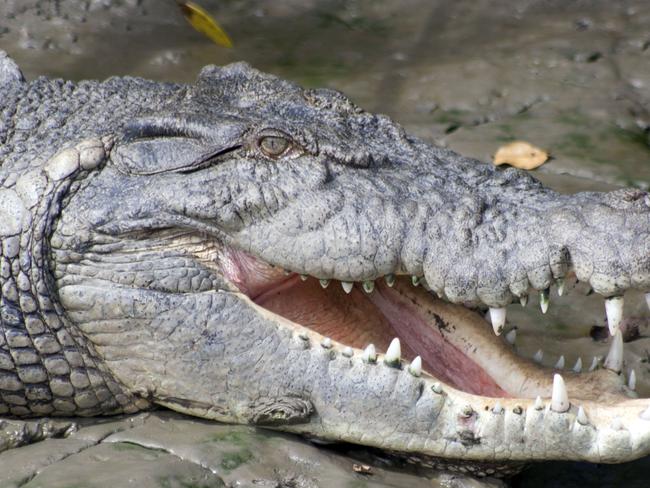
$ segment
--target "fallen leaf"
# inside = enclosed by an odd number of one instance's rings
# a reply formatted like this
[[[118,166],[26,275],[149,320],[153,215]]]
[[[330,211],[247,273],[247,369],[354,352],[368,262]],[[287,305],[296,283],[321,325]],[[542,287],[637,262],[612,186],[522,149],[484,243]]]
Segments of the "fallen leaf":
[[[361,464],[353,464],[353,470],[357,473],[369,475],[372,474],[372,469],[369,465]]]
[[[186,19],[192,26],[196,30],[205,35],[218,45],[229,48],[233,46],[231,39],[210,14],[201,7],[193,2],[187,1],[178,1],[177,3]]]
[[[549,156],[547,152],[524,141],[514,141],[499,148],[494,156],[494,165],[508,164],[514,167],[527,170],[535,169],[548,160]]]

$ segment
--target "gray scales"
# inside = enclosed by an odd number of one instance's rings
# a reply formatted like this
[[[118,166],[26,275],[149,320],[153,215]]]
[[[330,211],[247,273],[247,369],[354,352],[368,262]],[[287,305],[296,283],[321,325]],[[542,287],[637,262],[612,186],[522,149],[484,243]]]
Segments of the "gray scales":
[[[203,69],[193,85],[163,83],[128,77],[78,83],[42,78],[26,83],[14,61],[0,53],[0,220],[1,258],[0,415],[11,417],[87,416],[137,412],[157,404],[206,419],[270,427],[328,441],[341,441],[381,448],[414,463],[470,472],[477,475],[507,474],[527,462],[557,458],[618,463],[650,454],[650,400],[635,398],[634,386],[622,376],[623,344],[619,327],[625,290],[650,291],[650,197],[638,189],[561,196],[518,169],[499,169],[418,140],[385,116],[366,113],[340,93],[327,89],[307,90],[241,63]],[[500,336],[506,324],[505,307],[536,292],[546,306],[550,286],[568,279],[584,281],[605,298],[613,345],[604,363],[557,374],[517,355]],[[65,426],[44,420],[24,429],[5,446],[65,433]],[[489,306],[492,327],[473,310]]]

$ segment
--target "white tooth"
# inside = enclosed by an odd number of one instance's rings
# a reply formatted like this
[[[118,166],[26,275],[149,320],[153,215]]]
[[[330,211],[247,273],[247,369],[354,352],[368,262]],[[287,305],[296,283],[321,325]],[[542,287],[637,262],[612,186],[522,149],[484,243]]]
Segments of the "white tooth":
[[[412,283],[412,285],[416,287],[419,286],[420,282],[420,277],[413,275],[411,279]]]
[[[553,386],[551,404],[551,409],[556,412],[560,413],[565,412],[569,409],[570,405],[566,388],[564,381],[561,375],[555,373],[553,381]]]
[[[538,363],[541,363],[543,359],[543,352],[540,348],[535,354],[533,357],[533,360]]]
[[[560,278],[556,280],[557,288],[557,293],[559,297],[563,296],[565,289],[565,280],[564,278]]]
[[[508,343],[511,343],[509,344],[514,345],[516,341],[517,333],[516,329],[513,328],[507,333],[505,337]]]
[[[332,342],[330,338],[328,337],[327,337],[322,340],[321,345],[324,348],[328,349],[332,347]]]
[[[645,295],[646,303],[649,309],[650,309],[650,293],[646,293]]]
[[[330,282],[330,280],[326,279],[320,279],[319,281],[322,288],[324,289],[328,287]]]
[[[650,406],[648,407],[640,413],[640,417],[641,419],[650,421]]]
[[[541,397],[538,395],[535,400],[534,405],[534,409],[538,411],[543,409],[543,403]]]
[[[588,425],[589,422],[585,412],[582,406],[580,406],[578,410],[578,412],[576,416],[576,420],[579,424],[584,425]]]
[[[565,358],[562,354],[555,365],[555,369],[564,369],[565,363]]]
[[[575,366],[574,364],[573,371],[576,373],[580,373],[582,369],[582,360],[580,356],[576,361]]]
[[[609,369],[613,371],[618,373],[622,370],[623,362],[623,341],[621,331],[617,329],[612,339],[610,348],[606,360],[605,358],[604,366]]]
[[[606,312],[609,330],[611,335],[613,336],[620,326],[623,316],[623,307],[624,301],[622,296],[617,297],[613,297],[605,299]]]
[[[489,311],[493,329],[496,335],[500,335],[505,325],[506,317],[506,307],[498,308],[494,308],[490,307]]]
[[[441,384],[438,382],[436,382],[431,388],[432,391],[437,394],[441,394],[443,390]],[[650,411],[650,408],[649,409]]]
[[[628,385],[629,389],[634,391],[636,388],[636,375],[635,370],[631,370],[629,374]]]
[[[522,307],[526,307],[528,302],[528,295],[522,295],[519,299],[520,303]]]
[[[350,347],[348,346],[344,348],[342,352],[342,355],[347,357],[349,358],[353,356],[353,349]]]
[[[374,289],[375,283],[374,285],[374,281],[370,280],[365,280],[362,285],[365,292],[368,294],[372,293]]]
[[[369,344],[364,350],[363,355],[362,353],[362,358],[365,362],[372,363],[376,362],[376,358],[377,358],[375,347],[373,344]]]
[[[300,278],[302,281],[306,281],[308,277],[308,276],[304,274],[300,274]]]
[[[540,291],[540,307],[543,314],[546,314],[548,310],[549,304],[549,293],[548,288],[544,290]]]
[[[352,291],[354,284],[353,282],[349,282],[343,281],[342,280],[341,285],[346,294],[348,294]]]
[[[597,369],[601,358],[596,356],[594,356],[592,362],[592,363],[589,369],[590,372],[594,371]]]
[[[395,282],[396,279],[394,274],[389,274],[384,277],[386,282],[387,286],[392,287],[394,286]]]
[[[421,358],[420,356],[416,356],[413,360],[409,366],[408,370],[413,376],[418,377],[421,375],[422,369],[422,363]]]
[[[500,414],[503,410],[503,409],[498,400],[492,410],[493,413],[496,414]]]
[[[283,272],[284,275],[290,275],[292,272],[289,270],[284,269]]]
[[[401,349],[400,342],[398,338],[394,338],[391,342],[386,352],[384,359],[385,363],[392,365],[399,364],[401,357]]]

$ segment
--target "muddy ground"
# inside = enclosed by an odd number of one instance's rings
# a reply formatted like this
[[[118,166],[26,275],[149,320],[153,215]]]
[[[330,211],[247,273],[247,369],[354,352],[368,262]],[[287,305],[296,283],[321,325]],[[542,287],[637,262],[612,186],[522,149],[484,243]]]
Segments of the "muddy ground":
[[[470,156],[488,161],[501,144],[520,138],[549,150],[554,158],[534,174],[559,191],[602,190],[627,186],[650,187],[650,4],[646,1],[519,1],[453,0],[365,1],[283,0],[268,2],[252,0],[198,1],[215,15],[234,40],[234,49],[220,48],[190,28],[172,0],[76,1],[0,0],[0,47],[16,59],[29,79],[42,75],[76,79],[128,75],[185,82],[192,81],[201,66],[241,60],[308,86],[326,86],[340,89],[365,108],[389,114],[415,134]],[[243,427],[222,426],[163,412],[115,420],[86,422],[68,439],[54,439],[0,454],[0,486],[170,486],[329,486],[478,486],[474,481],[437,473],[418,473],[386,465],[380,457],[338,449],[320,448],[296,438]],[[605,324],[602,300],[578,288],[561,298],[552,296],[550,312],[542,318],[535,308],[508,310],[511,325],[519,327],[517,350],[529,358],[541,347],[544,351],[544,363],[551,367],[563,353],[569,368],[580,356],[584,362],[606,354],[608,343],[592,339],[589,331]],[[647,486],[650,459],[613,467],[550,462],[532,467],[513,482],[521,486],[614,486],[625,480],[626,486]],[[640,295],[626,294],[626,314],[639,331],[639,338],[626,344],[626,374],[635,369],[641,395],[650,396],[650,330],[647,310]],[[357,474],[351,467],[361,459],[373,465],[373,475]]]

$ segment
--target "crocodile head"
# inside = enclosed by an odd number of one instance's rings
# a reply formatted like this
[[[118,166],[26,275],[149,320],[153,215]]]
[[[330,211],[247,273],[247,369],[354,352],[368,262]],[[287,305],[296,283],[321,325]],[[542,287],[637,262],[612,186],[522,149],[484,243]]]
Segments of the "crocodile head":
[[[113,94],[97,130],[85,121],[78,137],[103,137],[106,158],[71,186],[52,231],[50,256],[57,295],[72,325],[87,338],[112,375],[131,392],[151,402],[205,418],[267,426],[330,441],[342,441],[381,448],[423,464],[455,466],[480,475],[501,472],[523,462],[552,459],[622,462],[650,453],[650,400],[636,399],[622,376],[623,346],[619,329],[624,294],[629,288],[650,292],[650,196],[638,190],[560,195],[519,170],[501,170],[418,140],[385,116],[367,113],[333,90],[307,90],[239,63],[222,68],[206,67],[194,85],[166,85],[115,79],[92,88]],[[517,355],[503,338],[507,306],[538,292],[544,305],[550,287],[574,276],[605,298],[612,337],[610,354],[601,366],[557,372]],[[70,160],[70,149],[48,161],[50,171]],[[131,108],[111,111],[120,90],[130,92],[119,99]],[[488,306],[491,324],[475,310]],[[73,159],[85,164],[79,149]]]

